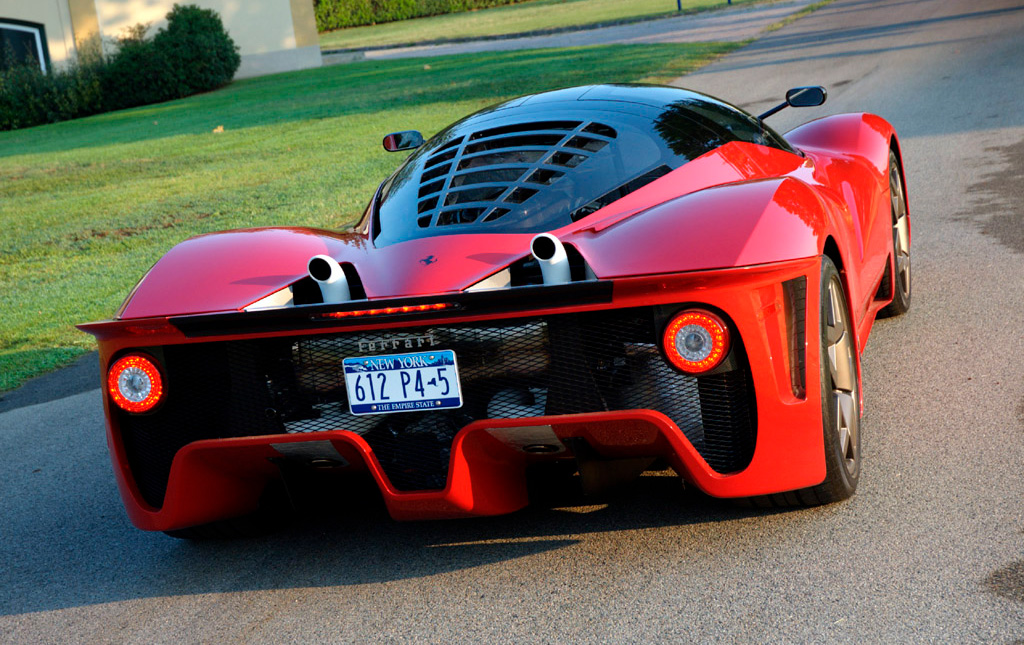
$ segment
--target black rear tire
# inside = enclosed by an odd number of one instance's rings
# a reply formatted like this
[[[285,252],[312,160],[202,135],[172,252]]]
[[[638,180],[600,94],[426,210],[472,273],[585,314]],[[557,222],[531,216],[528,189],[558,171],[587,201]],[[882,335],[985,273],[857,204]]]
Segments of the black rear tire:
[[[909,222],[909,217],[900,166],[894,151],[890,150],[889,157],[889,182],[890,186],[893,250],[893,265],[888,274],[893,290],[893,301],[879,312],[880,317],[891,317],[905,314],[910,308],[912,291]]]
[[[861,466],[859,388],[857,376],[856,349],[853,339],[851,319],[842,282],[836,267],[830,258],[823,256],[821,267],[821,294],[819,312],[821,406],[826,472],[825,480],[819,485],[788,492],[752,497],[746,500],[753,506],[769,508],[778,507],[815,506],[844,500],[853,495],[858,485]]]

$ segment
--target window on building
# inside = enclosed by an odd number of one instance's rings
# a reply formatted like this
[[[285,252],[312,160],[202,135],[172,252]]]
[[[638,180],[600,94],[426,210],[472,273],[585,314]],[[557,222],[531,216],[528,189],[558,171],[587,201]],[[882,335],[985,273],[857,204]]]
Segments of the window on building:
[[[49,64],[49,56],[44,25],[16,20],[0,18],[0,69],[7,69],[19,64],[32,63],[38,64],[43,71],[47,71]]]

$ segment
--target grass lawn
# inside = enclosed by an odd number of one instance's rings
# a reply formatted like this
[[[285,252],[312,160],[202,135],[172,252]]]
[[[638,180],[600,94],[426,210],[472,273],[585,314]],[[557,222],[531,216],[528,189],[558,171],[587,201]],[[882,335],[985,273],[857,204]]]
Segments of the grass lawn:
[[[435,16],[375,25],[343,29],[320,34],[320,44],[323,49],[356,49],[369,47],[522,33],[540,30],[619,22],[677,14],[677,2],[673,0],[532,0],[518,4],[482,10]],[[691,12],[727,6],[727,0],[681,0],[682,10]],[[733,4],[745,4],[758,0],[733,0]]]
[[[456,118],[503,99],[530,92],[590,82],[668,81],[739,45],[723,44],[614,46],[508,52],[351,64],[239,81],[222,90],[177,101],[19,131],[0,133],[0,352],[0,391],[13,388],[28,378],[64,364],[94,347],[92,339],[72,328],[75,323],[110,317],[135,283],[156,260],[174,244],[196,234],[237,227],[287,225],[341,228],[355,221],[378,184],[404,157],[382,151],[380,140],[389,131],[416,128],[430,136]]]

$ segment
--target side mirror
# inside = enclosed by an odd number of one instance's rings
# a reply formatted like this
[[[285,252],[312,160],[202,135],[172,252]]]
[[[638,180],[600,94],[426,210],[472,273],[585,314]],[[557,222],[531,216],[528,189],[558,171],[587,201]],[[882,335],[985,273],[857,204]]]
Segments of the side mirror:
[[[812,107],[819,106],[825,103],[827,96],[827,92],[825,88],[820,86],[812,86],[810,87],[802,87],[790,89],[786,94],[786,101],[789,107]]]
[[[383,140],[383,146],[386,151],[393,152],[415,149],[423,145],[424,139],[421,133],[417,131],[411,130],[388,134]]]
[[[825,88],[820,86],[797,87],[786,92],[786,102],[776,106],[758,117],[759,120],[763,120],[787,107],[812,107],[822,105],[826,100],[827,96],[827,92]]]

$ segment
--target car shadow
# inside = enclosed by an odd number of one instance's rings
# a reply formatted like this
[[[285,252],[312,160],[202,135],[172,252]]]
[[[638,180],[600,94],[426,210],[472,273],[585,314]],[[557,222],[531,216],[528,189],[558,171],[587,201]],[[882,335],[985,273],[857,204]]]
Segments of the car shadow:
[[[330,493],[272,534],[248,539],[189,541],[137,530],[129,525],[107,484],[76,490],[78,512],[62,518],[41,505],[32,516],[22,516],[14,538],[0,577],[0,615],[12,615],[139,599],[258,590],[351,586],[430,577],[565,550],[585,542],[607,544],[624,554],[636,550],[633,543],[651,530],[664,530],[679,551],[703,548],[728,529],[725,525],[778,512],[742,508],[683,488],[677,476],[668,471],[648,474],[606,496],[590,499],[574,493],[552,496],[515,514],[491,518],[403,523],[392,521],[379,501],[371,495],[343,501]],[[810,521],[818,511],[794,512]]]

